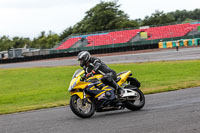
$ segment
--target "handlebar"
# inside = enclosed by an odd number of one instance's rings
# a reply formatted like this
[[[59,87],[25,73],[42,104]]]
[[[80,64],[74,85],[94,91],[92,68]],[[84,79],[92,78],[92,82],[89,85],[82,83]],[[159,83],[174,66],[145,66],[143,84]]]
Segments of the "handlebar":
[[[95,75],[91,72],[92,73],[88,73],[86,76],[85,74],[81,77],[81,81],[83,81]]]

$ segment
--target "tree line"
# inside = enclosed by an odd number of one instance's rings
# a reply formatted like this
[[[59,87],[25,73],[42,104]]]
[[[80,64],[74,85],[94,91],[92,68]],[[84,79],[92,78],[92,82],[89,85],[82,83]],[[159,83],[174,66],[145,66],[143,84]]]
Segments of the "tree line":
[[[137,18],[139,19],[130,19],[128,15],[123,11],[119,9],[121,5],[118,4],[117,1],[113,2],[104,2],[102,1],[89,10],[85,12],[85,16],[81,21],[77,23],[73,26],[67,27],[62,33],[58,34],[54,33],[50,30],[47,34],[43,31],[42,31],[39,36],[33,39],[21,37],[16,37],[10,38],[9,36],[1,35],[0,36],[0,51],[7,50],[13,48],[21,48],[25,46],[25,45],[31,48],[38,48],[43,49],[52,48],[61,41],[65,38],[71,35],[80,34],[86,34],[90,33],[95,32],[110,30],[126,28],[137,28],[141,26],[153,25],[157,25],[173,23],[185,23],[200,20],[200,9],[195,9],[191,11],[183,10],[177,10],[173,12],[164,13],[163,11],[159,11],[157,10],[149,16],[147,16],[143,19]]]

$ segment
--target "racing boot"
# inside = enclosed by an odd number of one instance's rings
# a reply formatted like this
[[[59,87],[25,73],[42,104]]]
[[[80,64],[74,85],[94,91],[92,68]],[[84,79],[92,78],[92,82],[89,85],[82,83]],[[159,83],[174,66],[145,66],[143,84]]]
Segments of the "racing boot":
[[[118,97],[119,98],[123,96],[123,89],[118,85],[117,91]]]
[[[122,97],[123,95],[123,89],[114,81],[113,81],[111,86],[115,88],[118,98]]]

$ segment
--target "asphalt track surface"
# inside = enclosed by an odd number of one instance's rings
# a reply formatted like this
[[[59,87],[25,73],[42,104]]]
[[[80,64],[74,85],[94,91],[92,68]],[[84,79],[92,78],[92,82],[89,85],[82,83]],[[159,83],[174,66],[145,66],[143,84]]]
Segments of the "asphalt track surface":
[[[0,132],[3,133],[200,133],[200,87],[197,87],[176,91],[148,95],[146,95],[146,104],[142,110],[138,111],[130,111],[126,109],[122,110],[108,112],[96,113],[95,112],[94,116],[88,119],[83,119],[78,117],[74,115],[68,106],[27,112],[5,115],[0,115]]]
[[[148,52],[142,53],[137,53],[118,55],[113,55],[113,53],[107,54],[107,56],[100,56],[99,58],[103,60],[106,64],[119,63],[125,63],[140,62],[159,61],[178,60],[189,60],[200,59],[200,47],[194,47],[190,48],[182,48],[177,51],[174,49],[170,49],[159,51]],[[76,57],[71,57],[69,58],[65,58],[49,60],[45,60],[28,62],[18,63],[6,64],[2,64],[1,63],[0,68],[18,68],[37,67],[46,67],[61,66],[74,65],[78,65],[79,62],[77,61]]]

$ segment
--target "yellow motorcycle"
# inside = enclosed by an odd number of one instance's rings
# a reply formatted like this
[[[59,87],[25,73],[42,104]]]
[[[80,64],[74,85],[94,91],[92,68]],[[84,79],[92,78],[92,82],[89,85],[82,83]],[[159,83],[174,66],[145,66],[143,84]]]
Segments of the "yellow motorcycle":
[[[140,82],[135,78],[131,77],[132,75],[131,71],[125,71],[118,74],[117,73],[117,78],[116,80],[117,84],[121,86],[123,89],[123,95],[120,97],[117,96],[115,89],[110,86],[106,85],[101,82],[101,78],[104,76],[100,74],[93,75],[87,79],[84,75],[84,70],[78,69],[74,74],[70,83],[68,90],[70,92],[71,96],[70,103],[70,107],[73,113],[82,118],[86,118],[90,117],[96,112],[101,112],[105,111],[118,110],[122,109],[127,108],[130,110],[140,110],[145,104],[145,99],[144,95],[140,89],[139,90],[140,84]]]

